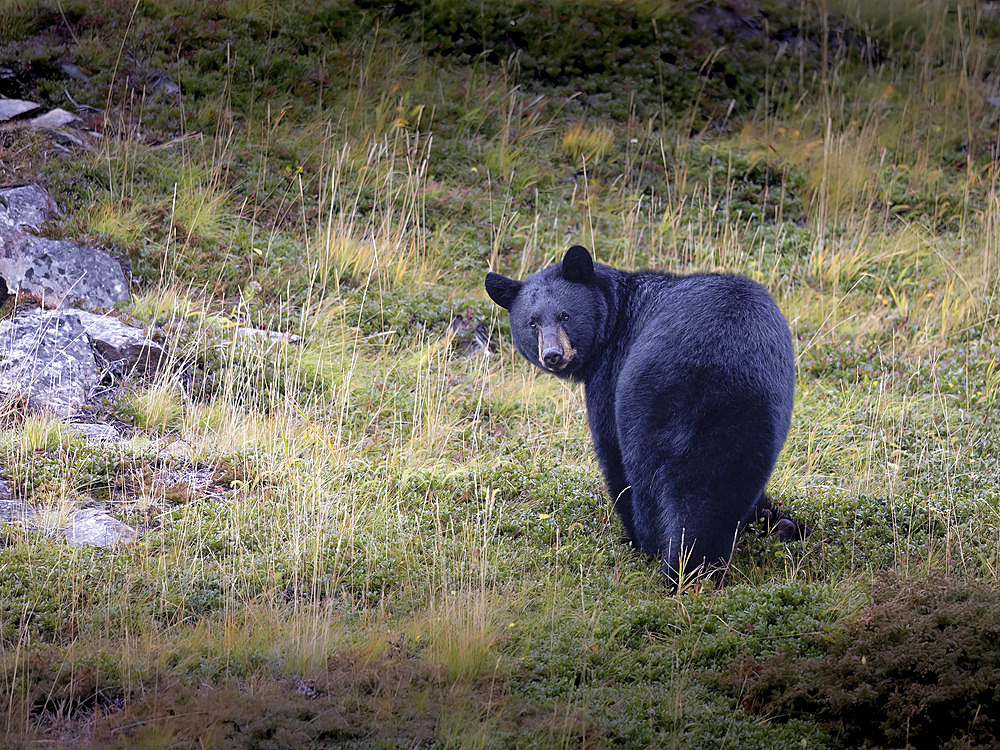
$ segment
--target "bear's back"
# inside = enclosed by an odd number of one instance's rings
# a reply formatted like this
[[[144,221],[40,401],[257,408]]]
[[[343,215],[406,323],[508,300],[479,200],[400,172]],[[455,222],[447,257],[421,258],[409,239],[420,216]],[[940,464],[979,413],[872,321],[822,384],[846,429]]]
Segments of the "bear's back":
[[[794,380],[794,352],[787,324],[777,305],[763,286],[745,277],[726,274],[699,274],[683,276],[644,272],[630,275],[626,282],[625,313],[630,329],[625,336],[630,343],[626,356],[633,368],[658,371],[663,378],[725,380],[754,391],[761,389],[773,394],[775,389],[787,395],[789,409]]]

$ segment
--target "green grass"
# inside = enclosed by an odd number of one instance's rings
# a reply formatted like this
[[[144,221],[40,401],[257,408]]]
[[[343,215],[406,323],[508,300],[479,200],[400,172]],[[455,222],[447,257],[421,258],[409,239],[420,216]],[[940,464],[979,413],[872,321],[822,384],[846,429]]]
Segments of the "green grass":
[[[856,747],[860,735],[836,703],[848,683],[893,694],[892,654],[931,653],[950,637],[981,661],[997,660],[987,616],[1000,579],[998,394],[1000,239],[997,170],[997,20],[972,3],[831,3],[822,7],[770,0],[744,20],[723,4],[471,3],[173,3],[146,4],[12,3],[0,9],[5,94],[66,107],[65,92],[101,111],[87,114],[91,149],[61,159],[42,137],[16,137],[0,160],[0,174],[41,175],[66,211],[61,232],[99,239],[129,261],[142,289],[121,311],[167,345],[169,366],[154,378],[132,377],[124,393],[93,408],[126,433],[114,447],[88,447],[74,431],[11,402],[0,408],[0,476],[23,498],[56,517],[73,503],[97,503],[143,532],[135,544],[83,550],[15,525],[0,525],[0,731],[7,745],[103,747]],[[751,529],[742,536],[726,576],[668,593],[655,564],[625,547],[589,443],[582,391],[532,370],[512,350],[506,321],[481,290],[487,269],[523,277],[580,241],[602,261],[631,269],[728,270],[761,280],[780,303],[795,336],[799,380],[792,429],[770,486],[773,497],[814,529],[807,541],[782,544]],[[991,727],[968,722],[946,737],[918,700],[860,738],[875,747],[995,742]],[[490,357],[467,357],[447,329],[458,314],[484,321],[495,343]],[[879,628],[910,606],[939,607],[948,617],[907,633]],[[870,675],[849,660],[868,646],[886,651]],[[935,661],[942,684],[966,684],[967,670]],[[70,59],[91,75],[82,82],[60,72]],[[165,74],[182,87],[181,98],[156,85]],[[251,337],[245,326],[299,337]]]

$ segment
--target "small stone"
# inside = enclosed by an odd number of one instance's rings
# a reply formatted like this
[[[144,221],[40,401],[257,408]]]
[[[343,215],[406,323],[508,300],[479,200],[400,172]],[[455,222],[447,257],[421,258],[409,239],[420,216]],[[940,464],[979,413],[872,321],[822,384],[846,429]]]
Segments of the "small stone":
[[[0,99],[0,121],[6,121],[40,108],[38,104],[26,100],[8,99]]]
[[[489,333],[482,321],[471,315],[455,315],[449,325],[448,332],[454,342],[462,353],[466,355],[473,355],[481,353],[490,354],[491,341]]]
[[[151,81],[153,90],[161,90],[170,96],[175,97],[181,95],[182,91],[179,85],[169,76],[165,74],[157,74],[152,77]]]
[[[75,547],[92,546],[109,547],[119,541],[132,541],[137,535],[136,530],[112,517],[104,511],[94,508],[89,508],[73,513],[67,526],[63,529],[63,533],[70,545]]]
[[[61,66],[61,70],[68,76],[75,79],[85,81],[89,80],[90,76],[78,65],[71,63],[63,63]]]
[[[37,128],[59,128],[79,120],[77,116],[61,108],[57,108],[46,113],[28,120],[28,125]]]
[[[272,331],[247,327],[234,328],[234,334],[239,338],[265,340],[272,344],[282,343],[291,344],[297,343],[301,340],[300,336],[287,332]]]

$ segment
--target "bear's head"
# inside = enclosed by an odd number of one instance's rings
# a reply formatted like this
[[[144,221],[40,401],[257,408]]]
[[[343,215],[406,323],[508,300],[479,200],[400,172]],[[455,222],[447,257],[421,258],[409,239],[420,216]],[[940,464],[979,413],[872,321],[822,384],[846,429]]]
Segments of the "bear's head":
[[[522,281],[514,280],[493,272],[487,273],[485,287],[492,300],[509,311],[511,332],[517,349],[527,360],[545,371],[564,377],[580,376],[595,355],[595,349],[607,315],[607,302],[596,280],[595,265],[588,251],[578,244],[567,251],[562,262],[548,267]]]

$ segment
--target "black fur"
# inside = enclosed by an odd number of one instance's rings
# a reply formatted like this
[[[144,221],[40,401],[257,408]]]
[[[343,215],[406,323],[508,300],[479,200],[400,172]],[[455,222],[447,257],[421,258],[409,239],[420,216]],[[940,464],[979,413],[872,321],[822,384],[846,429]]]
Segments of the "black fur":
[[[794,390],[794,354],[788,325],[769,293],[757,283],[736,275],[706,274],[683,276],[652,272],[628,273],[592,261],[586,249],[574,245],[559,262],[519,282],[490,272],[485,285],[492,300],[509,310],[514,345],[528,361],[549,372],[584,383],[589,423],[597,456],[615,508],[634,546],[662,560],[667,577],[676,582],[681,572],[728,563],[738,528],[755,519],[755,508],[765,503],[764,489],[789,430]]]

